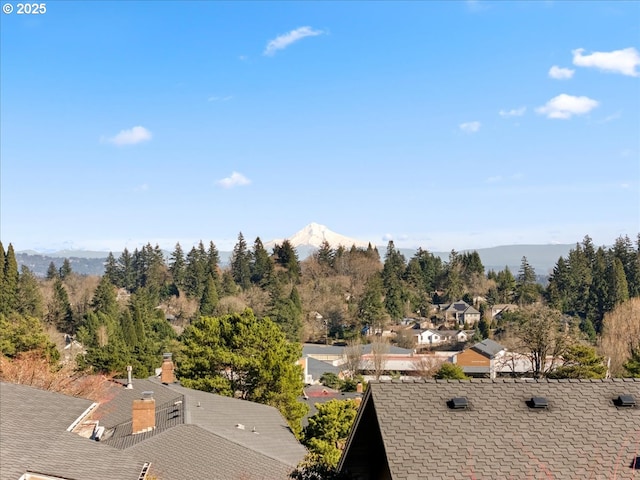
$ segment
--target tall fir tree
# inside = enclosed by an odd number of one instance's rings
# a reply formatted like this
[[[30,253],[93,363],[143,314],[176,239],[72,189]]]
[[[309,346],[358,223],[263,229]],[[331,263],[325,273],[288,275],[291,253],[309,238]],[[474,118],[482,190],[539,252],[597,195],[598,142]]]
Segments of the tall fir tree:
[[[2,301],[4,305],[3,311],[4,309],[8,312],[16,311],[18,307],[18,291],[19,273],[13,245],[10,243],[7,250],[4,266],[4,275]]]
[[[529,263],[525,255],[523,256],[518,274],[516,286],[516,299],[520,305],[530,305],[537,301],[539,296],[539,289],[536,280],[535,270]]]
[[[67,279],[71,275],[72,271],[72,269],[70,261],[68,258],[64,258],[63,262],[59,270],[59,276],[63,281]]]
[[[169,264],[169,270],[172,276],[173,281],[178,288],[184,288],[186,263],[185,262],[184,253],[181,246],[179,242],[177,242],[174,249],[171,254]]]
[[[231,262],[231,272],[235,283],[243,289],[247,289],[250,285],[251,272],[250,269],[250,256],[247,248],[247,244],[241,231],[232,253]]]
[[[213,316],[216,310],[219,300],[218,294],[215,282],[212,275],[209,275],[207,282],[206,282],[202,297],[200,301],[199,315],[204,316]]]
[[[260,237],[257,237],[254,242],[253,252],[251,260],[251,282],[262,287],[268,281],[273,271],[273,262],[266,249],[265,249]]]
[[[44,314],[44,302],[38,281],[36,277],[27,266],[22,265],[18,283],[18,295],[17,309],[22,315],[42,319]]]

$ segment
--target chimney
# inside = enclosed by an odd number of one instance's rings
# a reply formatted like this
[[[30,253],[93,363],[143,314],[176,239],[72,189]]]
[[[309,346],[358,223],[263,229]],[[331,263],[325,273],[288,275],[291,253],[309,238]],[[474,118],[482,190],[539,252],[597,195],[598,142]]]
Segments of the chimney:
[[[142,392],[142,398],[133,401],[132,422],[132,434],[137,434],[146,432],[155,429],[155,401],[152,391]]]
[[[359,393],[363,393],[363,384],[360,382],[358,382],[356,386],[356,392]]]
[[[132,380],[132,366],[128,366],[126,367],[127,373],[127,383],[126,388],[129,389],[133,389]]]
[[[161,368],[161,383],[166,384],[175,383],[174,370],[174,365],[172,361],[172,353],[163,353],[163,362]]]

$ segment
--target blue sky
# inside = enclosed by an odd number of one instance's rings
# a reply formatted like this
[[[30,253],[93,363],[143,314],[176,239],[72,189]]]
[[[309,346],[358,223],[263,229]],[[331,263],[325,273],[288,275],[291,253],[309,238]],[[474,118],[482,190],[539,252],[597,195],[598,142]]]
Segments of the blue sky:
[[[343,235],[382,244],[393,238],[398,247],[421,247],[437,251],[514,244],[575,243],[588,234],[599,244],[610,244],[619,234],[634,237],[640,230],[640,3],[616,1],[277,2],[48,1],[42,15],[1,15],[1,240],[19,250],[67,247],[119,251],[149,242],[169,249],[178,241],[187,248],[200,239],[214,241],[222,251],[232,247],[240,230],[250,240],[288,237],[310,222],[318,222]]]

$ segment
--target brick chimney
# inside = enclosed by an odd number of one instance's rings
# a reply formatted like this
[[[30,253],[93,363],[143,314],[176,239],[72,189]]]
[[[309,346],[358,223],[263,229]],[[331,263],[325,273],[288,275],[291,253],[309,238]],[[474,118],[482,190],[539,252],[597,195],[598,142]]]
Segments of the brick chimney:
[[[155,401],[152,391],[142,392],[142,398],[133,401],[132,416],[132,433],[135,434],[143,433],[155,429]]]
[[[161,383],[166,384],[175,383],[174,369],[174,365],[172,361],[172,353],[163,353],[163,362],[161,368]]]

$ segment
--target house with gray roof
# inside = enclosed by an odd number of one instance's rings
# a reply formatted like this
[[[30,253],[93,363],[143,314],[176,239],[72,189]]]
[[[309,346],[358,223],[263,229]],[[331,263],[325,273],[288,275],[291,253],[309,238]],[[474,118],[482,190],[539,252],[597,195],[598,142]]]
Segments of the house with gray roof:
[[[339,464],[339,470],[354,480],[487,479],[640,479],[640,379],[576,380],[475,379],[465,381],[416,379],[412,381],[372,382],[365,395]]]
[[[19,385],[0,383],[0,480],[63,479],[73,480],[96,479],[121,479],[144,480],[149,473],[162,480],[193,478],[212,478],[224,480],[259,480],[286,479],[306,454],[306,450],[297,440],[278,410],[270,406],[185,388],[174,382],[171,375],[165,375],[170,359],[165,359],[160,377],[112,382],[102,402],[98,403]]]

